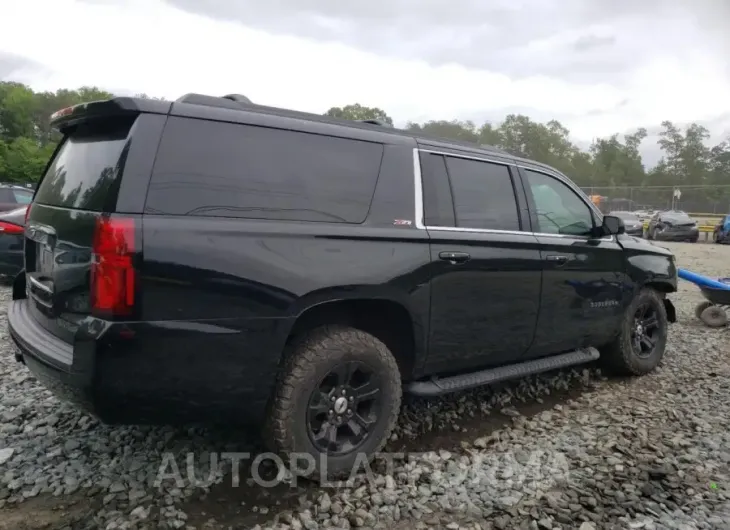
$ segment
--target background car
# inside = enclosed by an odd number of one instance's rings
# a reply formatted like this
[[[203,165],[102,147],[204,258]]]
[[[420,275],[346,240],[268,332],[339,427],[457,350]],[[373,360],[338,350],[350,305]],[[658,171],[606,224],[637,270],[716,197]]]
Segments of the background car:
[[[713,233],[713,241],[720,244],[723,243],[730,243],[730,215],[726,215],[715,227]]]
[[[652,240],[673,241],[682,241],[697,242],[699,238],[699,229],[696,221],[683,211],[673,210],[657,212],[651,219],[647,230],[647,238]]]
[[[34,190],[26,187],[11,183],[0,183],[0,212],[5,212],[17,209],[20,206],[27,205],[32,201]]]
[[[639,237],[643,237],[644,233],[644,228],[643,223],[639,217],[639,216],[632,212],[624,211],[612,211],[609,215],[615,216],[621,218],[625,226],[625,233],[632,236]]]
[[[8,212],[0,213],[0,277],[6,279],[13,278],[23,269],[24,263],[24,256],[23,252],[25,216],[28,206],[26,205]]]

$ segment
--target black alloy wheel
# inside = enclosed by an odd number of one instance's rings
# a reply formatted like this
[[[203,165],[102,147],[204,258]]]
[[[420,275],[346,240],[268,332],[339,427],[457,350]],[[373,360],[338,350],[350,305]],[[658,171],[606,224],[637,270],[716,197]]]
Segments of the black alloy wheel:
[[[336,366],[324,377],[313,391],[309,400],[307,411],[308,434],[313,445],[320,451],[329,455],[338,456],[347,454],[357,450],[370,435],[373,427],[377,424],[382,407],[381,401],[382,393],[379,378],[374,370],[361,361],[345,361]]]
[[[631,343],[635,354],[640,358],[645,358],[649,357],[653,354],[660,336],[659,319],[656,309],[651,303],[647,301],[638,306],[634,315],[633,327],[631,331]]]

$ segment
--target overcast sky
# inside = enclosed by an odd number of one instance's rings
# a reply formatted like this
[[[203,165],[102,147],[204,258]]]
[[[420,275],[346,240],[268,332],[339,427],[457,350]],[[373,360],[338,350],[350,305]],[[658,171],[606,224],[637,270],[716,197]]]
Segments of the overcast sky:
[[[559,119],[570,129],[574,140],[586,146],[593,138],[644,127],[654,131],[665,118],[679,123],[700,122],[710,127],[715,142],[730,134],[730,34],[724,26],[730,21],[730,0],[165,0],[0,0],[0,79],[23,81],[39,91],[93,84],[115,92],[139,92],[174,99],[187,92],[247,94],[254,102],[321,113],[331,107],[356,102],[385,109],[400,126],[410,121],[454,118],[499,121],[509,112],[522,112],[538,120]],[[653,137],[643,147],[650,164],[657,158]]]

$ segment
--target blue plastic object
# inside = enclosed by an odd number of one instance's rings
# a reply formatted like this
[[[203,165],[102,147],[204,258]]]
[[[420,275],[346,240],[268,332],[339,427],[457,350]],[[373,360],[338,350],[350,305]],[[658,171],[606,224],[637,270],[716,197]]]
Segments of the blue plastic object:
[[[684,269],[678,269],[678,277],[702,287],[707,287],[717,289],[730,290],[730,283],[725,283],[725,281],[720,281],[688,271]],[[726,278],[721,280],[727,280]]]

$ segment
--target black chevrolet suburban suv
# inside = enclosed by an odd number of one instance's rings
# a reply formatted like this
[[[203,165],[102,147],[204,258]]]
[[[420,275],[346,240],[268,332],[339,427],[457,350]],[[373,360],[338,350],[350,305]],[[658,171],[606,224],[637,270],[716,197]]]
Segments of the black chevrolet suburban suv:
[[[360,454],[371,455],[382,447],[398,417],[402,393],[433,396],[599,359],[617,371],[637,375],[652,371],[662,358],[675,309],[665,296],[678,288],[675,260],[669,251],[625,234],[620,219],[602,215],[573,182],[553,168],[488,147],[420,136],[375,122],[352,122],[253,104],[244,97],[189,94],[172,103],[122,97],[80,105],[55,112],[51,122],[65,135],[37,187],[25,226],[25,269],[15,280],[7,318],[17,357],[49,388],[110,423],[133,423],[197,421],[248,422],[263,427],[264,439],[282,454],[310,454],[329,476],[347,473]]]

